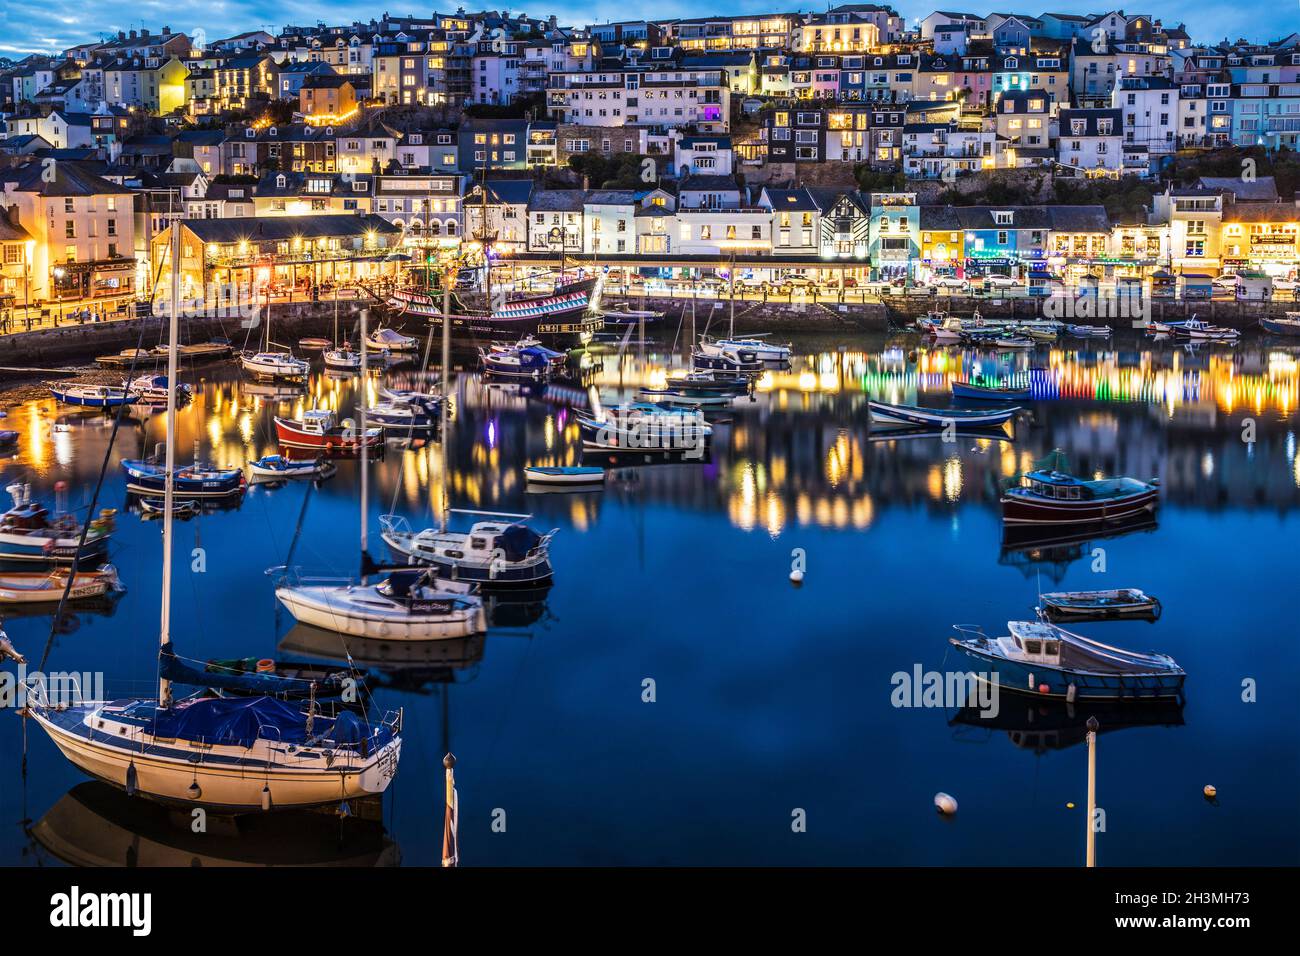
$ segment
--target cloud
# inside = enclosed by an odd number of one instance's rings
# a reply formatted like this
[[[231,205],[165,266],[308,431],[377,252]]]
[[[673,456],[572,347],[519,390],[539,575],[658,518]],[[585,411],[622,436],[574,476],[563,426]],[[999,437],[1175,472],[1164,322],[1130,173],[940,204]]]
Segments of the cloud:
[[[211,39],[256,29],[278,30],[287,24],[341,23],[378,18],[386,7],[372,0],[366,4],[349,0],[216,0],[102,0],[89,7],[81,0],[5,0],[0,18],[0,51],[12,55],[38,51],[53,52],[124,30],[167,26],[188,34],[201,27]],[[707,11],[732,14],[760,12],[787,8],[822,9],[821,4],[784,4],[770,0],[714,0],[713,4],[690,0],[628,0],[620,3],[562,0],[554,3],[504,4],[512,12],[525,11],[539,17],[554,13],[563,22],[579,25],[616,19],[692,17]],[[1184,22],[1195,41],[1214,42],[1226,37],[1264,41],[1289,32],[1245,3],[1234,8],[1211,3],[1188,4],[1182,0],[1157,0],[1143,4],[1143,11],[1168,23]],[[934,10],[933,1],[909,0],[894,5],[910,22]],[[441,6],[452,11],[462,0],[453,0]],[[394,16],[403,8],[397,5],[387,8]],[[1060,4],[1062,10],[1074,9],[1074,4]]]

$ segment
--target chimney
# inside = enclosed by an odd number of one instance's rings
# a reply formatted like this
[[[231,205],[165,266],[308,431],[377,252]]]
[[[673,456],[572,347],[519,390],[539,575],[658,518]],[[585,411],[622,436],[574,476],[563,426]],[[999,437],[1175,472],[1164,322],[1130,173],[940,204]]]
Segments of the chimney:
[[[150,34],[148,29],[142,28],[141,31],[141,38],[148,38]]]
[[[137,31],[133,29],[129,33],[129,38],[133,40],[137,38]]]
[[[123,31],[118,31],[118,37],[119,41],[126,40],[126,33]],[[134,30],[133,33],[134,35]]]
[[[585,173],[582,178],[582,188],[584,192],[589,191],[589,176]]]

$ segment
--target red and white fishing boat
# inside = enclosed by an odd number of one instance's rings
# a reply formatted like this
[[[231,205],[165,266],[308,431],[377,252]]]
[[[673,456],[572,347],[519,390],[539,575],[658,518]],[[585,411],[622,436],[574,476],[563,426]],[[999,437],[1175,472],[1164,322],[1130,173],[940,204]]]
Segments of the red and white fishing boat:
[[[363,446],[376,446],[382,441],[382,428],[367,428],[363,433],[350,418],[338,423],[332,410],[316,409],[305,412],[302,420],[292,420],[278,417],[274,419],[278,440],[283,445],[302,448],[323,449],[357,450]]]

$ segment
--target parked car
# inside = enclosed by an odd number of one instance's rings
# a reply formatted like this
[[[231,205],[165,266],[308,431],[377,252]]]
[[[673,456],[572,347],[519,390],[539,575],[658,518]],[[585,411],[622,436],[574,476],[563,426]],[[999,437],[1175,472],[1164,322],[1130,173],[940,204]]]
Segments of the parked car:
[[[938,276],[933,278],[931,284],[941,291],[959,291],[964,292],[969,290],[970,285],[967,280],[953,276]]]
[[[1235,292],[1240,281],[1239,275],[1227,273],[1215,276],[1211,281],[1216,290],[1224,290],[1236,293]]]

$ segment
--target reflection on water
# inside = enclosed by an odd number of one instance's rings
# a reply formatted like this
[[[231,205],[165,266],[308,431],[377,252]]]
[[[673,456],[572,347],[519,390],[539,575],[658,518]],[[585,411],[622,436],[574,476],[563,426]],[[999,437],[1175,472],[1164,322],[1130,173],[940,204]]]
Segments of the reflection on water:
[[[267,568],[290,563],[319,574],[356,573],[360,462],[345,459],[327,480],[252,485],[242,499],[177,525],[178,568],[203,548],[206,570],[179,576],[172,619],[182,653],[201,659],[247,655],[355,664],[385,708],[405,708],[402,768],[385,804],[385,822],[411,863],[439,859],[441,754],[455,749],[466,825],[509,807],[510,835],[461,834],[469,863],[982,863],[999,827],[1028,834],[996,862],[1075,865],[1076,818],[1056,809],[1080,800],[1079,715],[1008,704],[997,721],[889,707],[890,673],[943,666],[949,624],[1025,618],[1039,588],[1142,587],[1164,602],[1159,624],[1108,623],[1088,636],[1174,655],[1188,671],[1186,710],[1102,713],[1104,793],[1112,823],[1169,834],[1160,846],[1111,838],[1101,850],[1106,864],[1293,862],[1300,844],[1284,795],[1300,783],[1292,736],[1298,653],[1277,596],[1293,591],[1295,518],[1300,489],[1294,421],[1300,378],[1295,353],[1262,342],[1192,351],[1127,333],[1104,345],[1060,345],[1020,354],[931,347],[913,333],[796,340],[793,367],[764,374],[753,395],[708,415],[715,432],[709,461],[613,469],[602,491],[533,493],[521,468],[582,462],[577,413],[628,399],[685,364],[678,349],[649,345],[588,355],[570,380],[498,386],[466,370],[454,375],[448,435],[390,442],[370,468],[369,550],[379,558],[377,515],[395,510],[420,528],[449,508],[532,513],[536,528],[556,528],[553,588],[489,598],[489,635],[422,645],[363,641],[298,626],[274,604]],[[29,777],[21,780],[21,722],[0,714],[0,817],[17,821],[34,807],[33,838],[67,862],[244,861],[252,851],[191,844],[81,780],[43,739],[30,739]],[[100,505],[123,509],[111,554],[129,590],[115,606],[78,608],[58,625],[51,662],[151,692],[157,622],[159,525],[132,514],[117,461],[152,454],[164,436],[162,415],[134,408],[121,423]],[[232,468],[277,450],[272,419],[323,406],[349,418],[382,387],[430,390],[438,376],[400,368],[370,379],[314,374],[304,388],[253,386],[226,365],[191,372],[195,399],[178,414],[178,456]],[[1155,520],[1104,529],[1002,530],[997,503],[999,484],[1058,446],[1078,473],[1160,478],[1163,504]],[[88,503],[114,420],[40,399],[10,407],[6,425],[22,435],[1,465],[5,482],[24,476],[46,502],[61,479],[75,508]],[[1028,381],[1035,398],[1003,436],[873,434],[865,411],[868,398],[947,407],[952,381]],[[52,624],[42,611],[5,618],[16,647],[39,655]],[[962,800],[963,825],[934,830],[929,798],[941,788]],[[1210,778],[1233,793],[1211,822],[1195,795]],[[788,840],[789,807],[807,807],[818,824],[794,844]],[[961,730],[1008,735],[1016,747],[962,747]],[[12,826],[0,832],[0,862],[20,862],[25,851]],[[797,592],[786,583],[793,548],[807,551],[807,579]],[[347,859],[379,863],[397,857],[387,839]],[[1254,705],[1239,700],[1244,677],[1270,681]],[[1039,755],[1032,794],[1024,790],[1026,750]],[[644,678],[657,680],[659,703],[641,702]],[[588,830],[571,824],[578,806]]]

